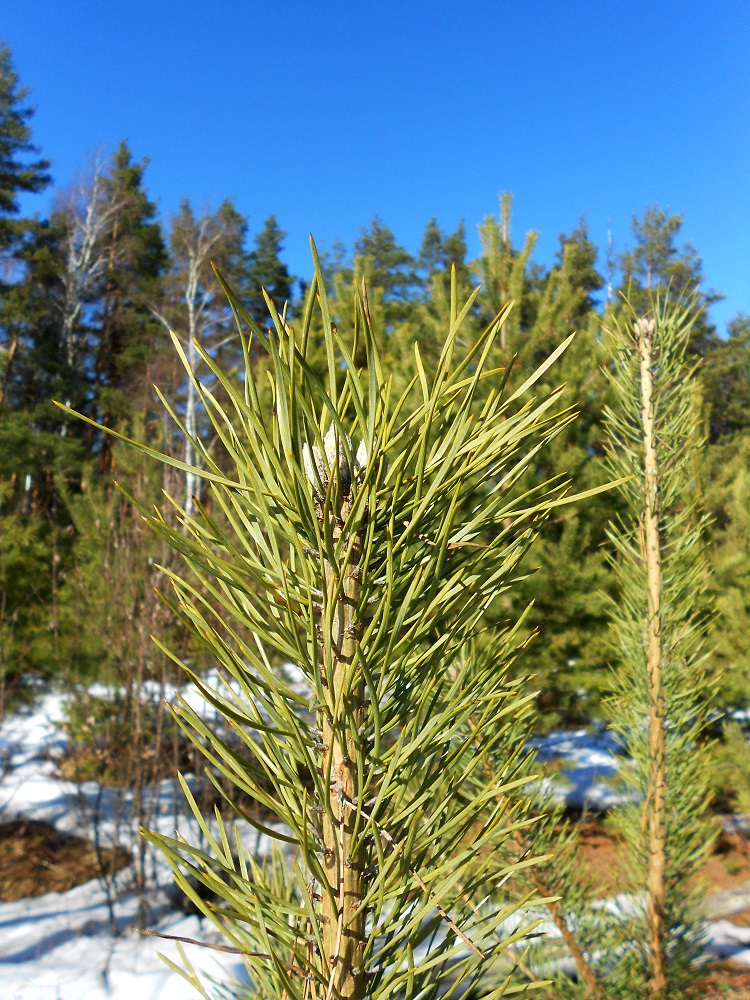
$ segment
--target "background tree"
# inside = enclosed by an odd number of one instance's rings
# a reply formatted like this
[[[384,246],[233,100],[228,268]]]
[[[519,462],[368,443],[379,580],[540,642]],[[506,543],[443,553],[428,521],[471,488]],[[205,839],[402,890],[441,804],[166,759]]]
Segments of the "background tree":
[[[522,349],[522,344],[517,332],[529,323],[529,309],[525,293],[528,286],[528,265],[539,235],[535,232],[529,232],[521,249],[514,248],[511,239],[511,217],[512,195],[507,192],[500,195],[500,214],[498,219],[488,215],[479,227],[481,254],[471,265],[472,272],[479,276],[484,292],[485,321],[488,314],[497,314],[510,300],[517,304],[514,311],[506,322],[510,324],[502,332],[499,347],[504,353],[509,346],[514,353]]]
[[[167,254],[154,203],[150,201],[143,187],[143,177],[147,162],[134,163],[128,144],[124,140],[116,150],[102,187],[102,204],[98,210],[106,220],[97,249],[104,259],[99,307],[97,347],[94,361],[97,403],[103,425],[110,428],[128,416],[129,400],[140,394],[142,405],[148,363],[153,357],[159,326],[148,307],[167,262]],[[101,441],[100,464],[102,471],[112,471],[112,456],[109,439],[105,436]]]
[[[248,284],[247,259],[245,248],[247,223],[229,200],[224,201],[215,212],[204,211],[199,217],[185,198],[171,224],[170,240],[171,260],[169,272],[162,283],[160,299],[151,309],[167,331],[173,331],[182,342],[190,371],[196,374],[202,366],[199,344],[214,355],[227,359],[230,346],[239,346],[231,327],[231,311],[217,289],[211,268],[212,262],[221,267],[243,288]],[[190,468],[200,461],[206,447],[203,408],[192,377],[182,382],[181,374],[173,363],[171,375],[173,380],[180,380],[184,394],[179,407],[182,414],[180,432],[173,445]],[[201,480],[188,470],[185,477],[185,509],[192,511],[193,498],[200,499]]]
[[[357,283],[364,277],[372,294],[381,292],[384,305],[384,315],[389,328],[408,317],[410,300],[421,284],[416,269],[416,262],[410,253],[396,241],[394,234],[376,215],[369,228],[364,228],[354,245],[354,278]]]
[[[617,810],[614,819],[631,854],[622,887],[645,894],[645,913],[636,912],[623,924],[623,955],[610,979],[634,996],[683,997],[693,974],[692,964],[700,953],[702,930],[691,881],[713,838],[705,820],[710,761],[700,739],[707,726],[707,680],[705,642],[707,626],[706,580],[700,490],[695,474],[701,442],[699,397],[688,352],[695,314],[694,302],[675,307],[660,290],[651,293],[648,317],[631,310],[628,326],[618,325],[613,332],[613,368],[610,376],[616,399],[608,413],[610,466],[616,474],[632,477],[622,486],[628,513],[610,530],[617,552],[618,601],[613,609],[614,636],[620,653],[612,723],[636,765],[625,777],[636,794],[632,803]]]
[[[720,300],[722,296],[712,290],[704,288],[705,279],[701,259],[692,243],[687,241],[679,247],[677,241],[683,226],[683,213],[670,214],[669,208],[663,209],[656,205],[646,208],[642,218],[632,217],[631,230],[635,245],[623,253],[620,263],[622,274],[622,289],[634,306],[644,312],[648,309],[648,291],[664,285],[662,294],[668,295],[675,303],[687,296],[695,296],[696,314],[690,350],[703,357],[716,340],[716,332],[709,320],[707,309],[713,303]]]
[[[713,341],[702,368],[702,379],[709,426],[709,439],[711,444],[719,444],[725,439],[747,432],[750,427],[750,316],[741,313],[729,322],[727,329],[727,337]]]
[[[455,267],[459,287],[467,287],[469,280],[469,269],[466,261],[467,249],[465,225],[462,221],[453,233],[448,234],[438,224],[437,220],[434,216],[427,224],[424,231],[416,263],[417,269],[421,275],[427,299],[433,296],[433,279],[438,278],[442,281],[445,291],[449,293],[451,269]]]
[[[0,253],[3,257],[12,256],[29,229],[30,221],[19,217],[19,195],[40,192],[50,184],[51,178],[48,172],[50,164],[46,159],[36,158],[39,150],[32,142],[29,122],[34,112],[27,102],[30,90],[21,86],[14,68],[10,49],[5,41],[0,46]]]
[[[277,224],[275,217],[271,214],[266,221],[263,228],[254,238],[254,246],[248,257],[247,284],[247,293],[246,297],[248,310],[259,325],[268,321],[268,311],[263,294],[263,289],[274,302],[292,304],[293,279],[281,257],[285,234]]]

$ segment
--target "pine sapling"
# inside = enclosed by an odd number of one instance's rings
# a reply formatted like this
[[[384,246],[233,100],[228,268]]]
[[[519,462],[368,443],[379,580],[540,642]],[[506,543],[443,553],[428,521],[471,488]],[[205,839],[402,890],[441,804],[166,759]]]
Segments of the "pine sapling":
[[[520,647],[518,622],[507,622],[472,655],[466,653],[485,626],[487,610],[518,583],[521,560],[548,512],[574,499],[559,481],[518,488],[535,456],[573,417],[559,405],[562,389],[529,395],[571,341],[565,342],[512,393],[507,387],[507,370],[490,369],[487,362],[509,313],[506,308],[473,344],[461,340],[478,292],[460,305],[453,274],[448,329],[439,355],[428,368],[414,344],[415,375],[400,393],[383,365],[364,290],[355,296],[353,325],[333,321],[317,256],[315,273],[298,328],[267,299],[272,327],[263,331],[225,284],[246,361],[242,381],[234,381],[197,341],[195,345],[222,398],[200,383],[177,337],[174,344],[212,427],[216,447],[194,437],[195,467],[140,443],[141,451],[202,480],[205,493],[192,506],[167,498],[179,514],[176,526],[156,508],[141,513],[185,560],[185,573],[167,571],[173,588],[166,602],[218,665],[218,682],[210,682],[185,661],[180,664],[223,723],[212,727],[188,700],[177,698],[174,715],[207,759],[209,777],[237,815],[285,848],[289,857],[264,864],[254,856],[239,825],[229,830],[220,814],[204,816],[183,779],[183,787],[207,848],[148,833],[167,855],[179,885],[247,960],[253,996],[289,1000],[384,1000],[395,997],[469,996],[491,974],[504,970],[490,997],[512,990],[517,950],[526,940],[530,900],[504,901],[495,890],[515,872],[534,864],[534,843],[514,839],[530,823],[517,807],[516,789],[529,780],[525,746],[534,699],[507,678]],[[256,357],[266,355],[271,405],[259,387]],[[294,689],[277,666],[293,663],[308,691]],[[324,347],[325,373],[309,363]],[[239,792],[262,808],[262,815],[243,806]],[[179,433],[190,432],[165,400]],[[195,893],[196,879],[219,903]],[[516,913],[515,931],[505,922]]]
[[[638,317],[630,313],[627,325],[617,325],[611,333],[613,359],[609,375],[616,401],[607,412],[610,469],[629,478],[622,488],[628,506],[621,522],[612,526],[610,536],[616,548],[620,596],[612,616],[618,659],[613,724],[635,762],[634,772],[624,772],[634,794],[632,805],[616,810],[615,819],[631,849],[629,886],[644,897],[643,925],[636,906],[619,953],[624,956],[610,978],[615,982],[622,977],[634,994],[642,987],[653,997],[681,996],[701,944],[696,895],[690,883],[710,843],[706,819],[708,792],[708,759],[704,735],[709,687],[705,669],[706,577],[702,540],[705,523],[696,475],[697,456],[703,444],[695,366],[686,355],[695,313],[690,303],[671,304],[659,289],[651,295],[651,314]]]

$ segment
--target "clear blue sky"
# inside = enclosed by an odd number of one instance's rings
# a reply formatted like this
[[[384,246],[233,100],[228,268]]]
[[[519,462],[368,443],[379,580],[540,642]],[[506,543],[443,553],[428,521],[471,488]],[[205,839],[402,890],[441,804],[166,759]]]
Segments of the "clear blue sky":
[[[559,233],[571,230],[585,211],[595,243],[604,248],[610,218],[616,250],[628,242],[630,218],[654,202],[685,213],[684,237],[693,241],[703,258],[708,283],[728,296],[712,313],[720,327],[740,310],[750,312],[750,5],[745,1],[541,2],[513,0],[402,2],[251,2],[23,0],[3,5],[0,32],[11,46],[20,78],[32,88],[35,139],[53,163],[56,183],[67,184],[88,150],[113,147],[126,136],[137,159],[148,155],[147,188],[167,216],[185,194],[199,207],[233,196],[255,232],[272,212],[286,231],[286,260],[297,275],[309,274],[308,231],[325,247],[338,238],[350,245],[376,212],[410,250],[417,250],[425,223],[433,215],[449,230],[465,219],[472,255],[478,250],[476,223],[496,210],[499,191],[514,191],[514,238],[531,228],[541,231],[536,260],[551,264]],[[34,204],[45,212],[49,198],[39,197]]]

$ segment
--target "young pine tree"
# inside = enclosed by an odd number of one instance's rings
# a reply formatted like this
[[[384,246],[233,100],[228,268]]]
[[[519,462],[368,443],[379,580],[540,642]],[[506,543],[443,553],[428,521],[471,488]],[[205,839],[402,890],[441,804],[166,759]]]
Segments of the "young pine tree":
[[[704,527],[698,478],[698,458],[703,441],[697,385],[688,352],[695,315],[693,302],[671,303],[661,289],[651,293],[647,315],[630,314],[612,331],[610,379],[615,396],[608,418],[610,469],[619,475],[631,477],[623,488],[628,512],[611,530],[620,592],[612,620],[618,656],[613,723],[636,766],[627,774],[634,794],[633,802],[616,813],[617,823],[630,850],[629,869],[623,887],[646,898],[643,910],[637,907],[622,927],[621,958],[608,978],[629,996],[680,997],[693,976],[691,964],[700,952],[700,930],[693,879],[711,841],[706,818],[709,764],[704,737],[708,690],[704,645],[707,623],[702,535]]]
[[[516,833],[530,823],[512,792],[528,778],[524,748],[532,702],[505,674],[518,649],[517,624],[509,622],[472,654],[471,641],[482,629],[486,608],[513,587],[538,522],[567,497],[549,482],[519,496],[515,487],[526,466],[571,417],[558,409],[561,388],[530,399],[526,394],[565,348],[565,343],[513,393],[506,391],[503,372],[485,366],[507,310],[471,345],[459,347],[462,324],[474,305],[476,292],[460,307],[454,281],[448,330],[434,375],[427,378],[415,346],[417,374],[401,395],[394,396],[369,320],[366,296],[356,296],[353,338],[344,338],[332,324],[321,274],[317,266],[300,327],[294,331],[268,302],[273,326],[267,335],[228,291],[248,359],[242,384],[230,380],[200,343],[195,346],[228,400],[226,408],[198,381],[176,337],[174,342],[221,444],[222,457],[195,437],[202,464],[189,470],[206,483],[205,496],[190,514],[174,500],[182,525],[174,528],[158,510],[142,513],[185,559],[186,573],[171,573],[173,610],[217,663],[224,683],[211,688],[186,662],[183,667],[226,724],[215,731],[184,700],[174,707],[179,722],[236,791],[225,794],[237,813],[286,848],[293,858],[260,865],[237,829],[203,816],[184,786],[208,845],[205,851],[179,840],[149,835],[169,856],[177,881],[247,960],[255,997],[317,1000],[439,996],[450,983],[455,996],[468,997],[489,971],[502,977],[490,996],[506,992],[525,930],[508,931],[505,921],[529,902],[507,903],[494,891],[509,874],[533,863],[533,849],[517,847]],[[321,380],[306,358],[314,313],[320,314],[328,369]],[[258,349],[268,352],[274,405],[264,410],[250,359]],[[309,690],[304,696],[271,666],[279,657],[296,665]],[[260,803],[266,817],[244,810],[240,792]],[[218,905],[195,894],[192,878],[209,888]],[[186,471],[186,463],[141,447],[162,461]],[[482,384],[489,388],[480,407],[474,404]],[[497,848],[511,839],[516,856]],[[363,346],[365,365],[352,361]]]

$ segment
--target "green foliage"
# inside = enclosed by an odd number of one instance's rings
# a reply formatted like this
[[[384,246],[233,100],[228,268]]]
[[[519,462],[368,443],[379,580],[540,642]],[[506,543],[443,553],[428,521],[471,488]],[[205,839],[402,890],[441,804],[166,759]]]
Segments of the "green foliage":
[[[3,529],[0,533],[0,714],[26,693],[30,680],[49,677],[60,663],[56,653],[58,634],[54,607],[55,589],[55,553],[43,525],[17,514],[3,516]]]
[[[750,617],[750,437],[744,434],[715,444],[708,452],[709,480],[706,490],[706,504],[712,515],[710,529],[711,543],[707,553],[710,563],[710,587],[716,612],[711,633],[712,665],[717,676],[719,704],[741,706],[746,704],[750,687],[750,652],[747,641]]]
[[[525,293],[528,288],[528,265],[538,238],[538,233],[532,231],[527,234],[523,247],[518,251],[513,247],[511,239],[511,214],[512,194],[506,193],[501,196],[501,209],[499,219],[489,216],[485,218],[479,228],[482,251],[480,256],[472,265],[472,271],[479,276],[483,286],[486,317],[497,315],[510,301],[516,303],[516,308],[506,321],[499,340],[499,346],[503,352],[510,344],[515,350],[519,341],[518,330],[529,322],[529,315]]]
[[[29,93],[27,88],[20,86],[13,66],[11,50],[4,41],[0,46],[0,251],[6,252],[23,233],[25,223],[15,217],[19,210],[18,196],[24,193],[35,193],[44,189],[51,181],[48,173],[49,161],[42,159],[27,159],[38,154],[38,150],[31,141],[31,132],[28,122],[34,110],[25,103]]]
[[[727,338],[718,342],[707,358],[702,371],[706,406],[708,413],[710,442],[716,443],[732,435],[746,434],[750,426],[750,316],[741,313],[728,324]]]
[[[263,228],[254,238],[254,249],[249,253],[247,282],[246,307],[257,323],[261,326],[267,319],[267,310],[265,305],[264,292],[275,302],[283,303],[291,302],[293,279],[281,257],[282,246],[285,235],[276,222],[275,216],[271,215],[266,221]],[[236,280],[233,285],[238,288]]]
[[[386,323],[388,327],[408,316],[408,304],[414,292],[421,285],[416,270],[416,261],[403,247],[398,244],[393,233],[376,215],[368,229],[363,229],[354,246],[354,276],[355,282],[364,278],[370,288],[382,290]]]
[[[677,241],[683,225],[683,213],[670,214],[669,208],[663,209],[655,205],[646,208],[641,219],[633,215],[631,229],[634,239],[634,246],[622,255],[621,264],[623,275],[622,288],[633,308],[644,315],[649,309],[649,293],[661,285],[661,294],[676,304],[689,298],[693,301],[693,324],[690,351],[703,356],[715,346],[716,331],[709,321],[706,308],[723,297],[718,293],[705,289],[702,261],[695,248],[689,241],[678,247]]]
[[[159,326],[151,311],[158,281],[167,265],[167,252],[161,228],[156,218],[156,206],[148,197],[143,185],[144,174],[148,161],[134,162],[127,142],[123,141],[118,147],[104,176],[99,203],[95,207],[103,221],[96,251],[100,255],[103,265],[96,290],[96,307],[99,311],[99,332],[94,363],[96,380],[107,426],[128,415],[130,400],[138,396],[143,384],[143,369],[152,356]]]
[[[466,261],[467,250],[465,224],[461,222],[453,234],[446,234],[437,223],[437,219],[433,217],[426,225],[419,251],[417,262],[418,269],[423,273],[424,284],[429,298],[434,278],[440,280],[446,293],[450,294],[450,281],[451,269],[455,268],[459,288],[469,283],[469,273]]]
[[[615,821],[631,851],[622,887],[646,894],[646,913],[637,908],[623,926],[621,958],[607,979],[636,996],[656,988],[658,959],[664,966],[665,984],[660,995],[682,997],[702,944],[693,878],[713,838],[705,816],[709,790],[709,759],[705,739],[710,688],[706,666],[707,603],[705,594],[706,572],[702,541],[705,527],[697,471],[702,438],[698,391],[688,351],[694,318],[694,303],[672,304],[659,291],[650,297],[650,322],[633,311],[611,332],[612,366],[610,377],[615,399],[607,414],[610,441],[609,462],[613,474],[630,477],[623,487],[628,512],[610,529],[617,556],[618,597],[613,609],[613,628],[619,663],[616,673],[612,723],[636,765],[624,775],[635,797],[631,805],[618,809]],[[665,867],[655,875],[656,863]]]
[[[274,327],[267,337],[228,290],[248,360],[259,347],[270,354],[274,410],[264,412],[250,363],[241,390],[198,345],[203,360],[227,395],[229,411],[196,379],[195,386],[227,458],[221,462],[195,438],[209,495],[193,516],[175,504],[181,525],[173,528],[161,512],[141,510],[156,531],[184,557],[188,575],[167,571],[175,593],[169,606],[218,663],[226,683],[212,690],[185,661],[181,665],[235,733],[232,740],[213,730],[183,701],[175,715],[215,769],[284,824],[272,827],[236,807],[246,820],[296,852],[281,892],[278,868],[261,869],[235,833],[194,810],[210,849],[206,852],[172,839],[150,835],[172,861],[178,882],[236,947],[245,950],[259,996],[304,996],[306,976],[331,995],[351,997],[436,996],[447,977],[455,981],[465,997],[503,953],[523,940],[523,931],[503,935],[501,924],[519,905],[487,904],[486,889],[534,860],[508,862],[496,848],[528,823],[510,795],[527,777],[523,741],[531,703],[505,675],[518,650],[517,623],[507,622],[484,648],[463,654],[493,600],[512,589],[538,523],[566,499],[563,486],[544,482],[518,494],[518,484],[528,464],[571,418],[558,408],[561,389],[521,401],[566,347],[565,343],[514,392],[505,392],[502,371],[486,369],[486,360],[507,316],[507,309],[472,345],[459,349],[459,333],[477,294],[460,307],[452,287],[449,329],[436,370],[428,379],[415,346],[416,377],[397,399],[383,367],[364,299],[356,298],[356,326],[348,343],[331,324],[319,268],[311,284],[301,328],[294,332],[270,306]],[[314,311],[319,311],[329,364],[323,381],[306,361]],[[313,692],[309,704],[270,668],[274,653],[295,663]],[[220,907],[197,900],[188,878],[196,878],[224,901]],[[136,442],[137,448],[180,470],[186,463]],[[495,755],[503,761],[501,780],[483,766]],[[361,345],[368,363],[360,369],[351,354]],[[475,406],[481,386],[487,386],[484,402]]]
[[[716,762],[715,789],[725,799],[729,799],[734,812],[746,819],[750,818],[750,745],[746,733],[736,721],[728,721],[723,728],[723,738],[715,757]]]

